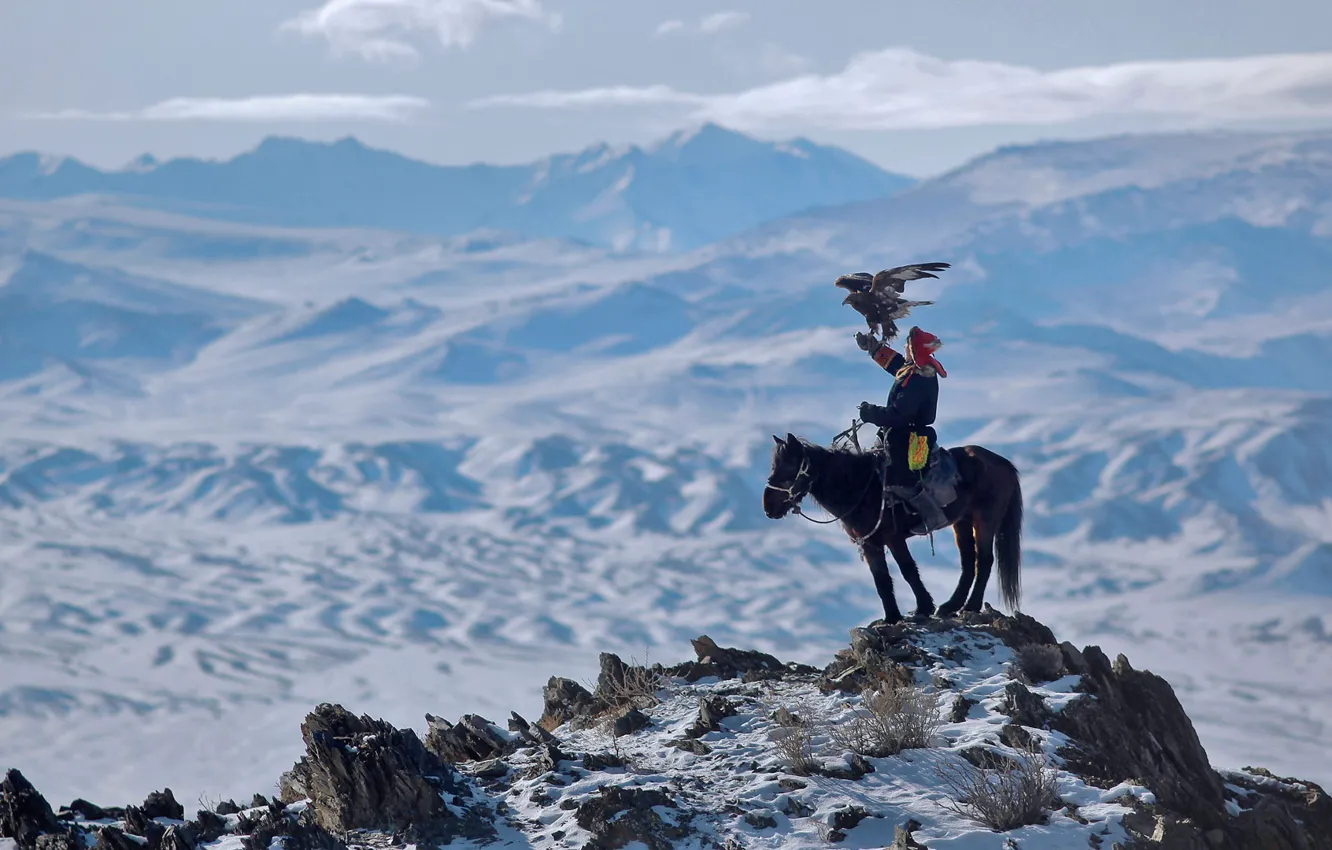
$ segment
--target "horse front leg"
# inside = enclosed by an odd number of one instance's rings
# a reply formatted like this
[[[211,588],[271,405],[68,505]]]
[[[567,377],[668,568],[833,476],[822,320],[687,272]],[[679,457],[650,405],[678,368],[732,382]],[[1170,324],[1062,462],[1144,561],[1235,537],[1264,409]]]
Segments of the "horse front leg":
[[[939,617],[950,617],[955,615],[963,608],[976,576],[976,545],[974,531],[970,517],[964,516],[954,526],[955,539],[961,562],[961,575],[956,588],[952,595],[937,611]]]
[[[862,556],[870,568],[878,594],[882,602],[884,610],[884,621],[889,624],[900,622],[903,618],[895,599],[892,580],[882,546],[877,537],[863,542],[861,546]]]
[[[920,620],[928,619],[935,613],[935,605],[919,574],[918,566],[911,554],[905,537],[898,535],[889,538],[887,545],[902,574],[914,592],[916,600],[915,619]]]

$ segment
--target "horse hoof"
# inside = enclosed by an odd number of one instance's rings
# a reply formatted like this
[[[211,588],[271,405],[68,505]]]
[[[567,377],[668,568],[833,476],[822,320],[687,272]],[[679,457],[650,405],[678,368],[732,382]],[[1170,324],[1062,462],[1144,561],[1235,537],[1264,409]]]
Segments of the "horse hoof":
[[[876,620],[869,625],[871,629],[899,624],[903,621],[903,617],[899,614],[892,616],[887,616]]]
[[[946,619],[955,617],[958,613],[959,609],[958,607],[945,605],[937,609],[936,616],[941,619]]]

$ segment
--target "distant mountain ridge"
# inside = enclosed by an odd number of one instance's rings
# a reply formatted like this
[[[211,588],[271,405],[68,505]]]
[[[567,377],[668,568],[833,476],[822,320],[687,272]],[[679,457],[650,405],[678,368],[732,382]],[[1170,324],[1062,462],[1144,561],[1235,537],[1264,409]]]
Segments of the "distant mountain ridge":
[[[176,159],[161,163],[146,154],[119,171],[101,171],[74,160],[23,152],[0,160],[0,198],[46,200],[89,194],[113,196],[134,205],[255,224],[307,227],[371,227],[437,235],[457,235],[485,228],[510,231],[526,237],[563,237],[617,249],[679,250],[695,248],[762,223],[811,208],[886,197],[912,184],[911,178],[889,173],[843,150],[798,139],[780,143],[763,142],[709,123],[646,147],[595,145],[575,154],[558,154],[528,165],[438,166],[367,146],[350,137],[329,144],[271,136],[253,150],[225,161]]]

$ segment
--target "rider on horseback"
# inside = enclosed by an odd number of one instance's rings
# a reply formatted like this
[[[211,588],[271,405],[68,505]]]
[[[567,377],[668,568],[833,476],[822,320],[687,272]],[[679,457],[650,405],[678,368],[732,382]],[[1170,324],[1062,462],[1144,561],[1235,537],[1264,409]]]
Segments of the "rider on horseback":
[[[893,494],[903,498],[922,519],[928,529],[948,525],[942,509],[923,486],[923,470],[929,455],[937,446],[937,437],[932,426],[936,418],[939,385],[938,378],[947,376],[947,372],[932,355],[943,344],[937,337],[913,326],[907,336],[905,357],[869,334],[856,333],[856,343],[885,370],[896,377],[884,407],[862,401],[859,410],[860,419],[867,423],[879,426],[879,439],[885,450],[885,483]]]

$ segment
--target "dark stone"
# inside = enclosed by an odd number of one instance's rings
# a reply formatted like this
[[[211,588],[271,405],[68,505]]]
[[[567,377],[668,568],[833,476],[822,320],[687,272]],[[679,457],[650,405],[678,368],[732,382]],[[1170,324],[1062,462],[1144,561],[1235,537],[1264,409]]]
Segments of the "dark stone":
[[[1221,783],[1214,771],[1192,725],[1169,684],[1153,673],[1135,671],[1121,654],[1113,665],[1099,648],[1091,646],[1081,652],[1087,668],[1078,689],[1094,698],[1074,700],[1058,713],[1039,718],[1054,729],[1067,735],[1075,742],[1061,752],[1069,770],[1112,783],[1130,780],[1140,782],[1153,791],[1160,805],[1194,820],[1205,829],[1224,825],[1227,820]],[[1029,727],[1042,725],[1014,713],[1014,720]]]
[[[685,733],[687,738],[698,738],[711,732],[720,730],[722,719],[737,715],[737,707],[724,697],[716,695],[701,697],[698,717]]]
[[[221,816],[213,812],[201,809],[197,812],[195,821],[197,825],[198,839],[199,843],[210,843],[225,834],[228,828],[227,821]]]
[[[62,833],[66,830],[59,822],[47,801],[17,769],[9,769],[0,783],[0,837],[13,839],[21,850],[35,850],[39,835]]]
[[[697,755],[702,756],[710,754],[712,750],[708,745],[694,738],[682,738],[668,741],[666,745],[674,748],[693,753]]]
[[[162,817],[177,820],[184,820],[185,812],[183,805],[176,801],[170,787],[160,791],[154,791],[149,794],[142,805],[142,809],[146,817],[151,818]]]
[[[798,665],[786,665],[772,655],[756,651],[720,647],[707,634],[691,641],[699,662],[683,664],[665,671],[669,675],[681,676],[689,681],[695,681],[708,676],[715,676],[721,679],[740,678],[751,672],[781,675],[792,672],[818,672],[812,668],[803,668]]]
[[[36,840],[36,850],[86,850],[87,846],[82,828],[71,825],[59,832],[40,835]]]
[[[587,753],[582,755],[581,760],[585,769],[591,771],[600,771],[613,768],[623,768],[625,764],[622,758],[616,755],[608,753]]]
[[[339,706],[322,704],[308,715],[301,728],[308,753],[280,781],[280,798],[288,802],[311,798],[312,824],[336,835],[352,829],[393,830],[410,824],[421,836],[445,836],[489,830],[492,835],[494,826],[458,817],[447,808],[441,793],[464,794],[466,789],[454,769],[426,748],[412,729],[399,730],[384,721],[351,714]]]
[[[125,832],[118,828],[109,826],[98,829],[95,850],[142,850],[141,846],[133,840],[127,837]]]
[[[869,812],[862,807],[854,806],[849,807],[835,811],[832,816],[830,826],[837,830],[848,831],[859,825],[862,821],[871,816]]]
[[[125,831],[130,834],[146,838],[148,850],[157,850],[165,833],[165,827],[150,818],[142,808],[135,806],[126,806],[123,823]]]
[[[592,834],[592,839],[583,847],[587,850],[610,850],[623,847],[632,842],[640,842],[652,850],[674,850],[679,840],[688,837],[692,831],[686,826],[670,823],[654,811],[655,807],[678,809],[676,805],[662,790],[613,786],[603,786],[598,796],[587,799],[578,806],[575,817],[578,825]]]
[[[788,777],[784,777],[778,780],[779,787],[787,791],[801,790],[808,787],[808,783],[801,780],[795,779]]]
[[[1036,728],[1044,728],[1051,714],[1040,696],[1032,692],[1024,685],[1018,682],[1010,682],[1005,688],[1005,700],[1001,711],[1020,725]]]
[[[978,704],[978,701],[969,698],[960,694],[955,697],[950,710],[949,721],[955,723],[961,723],[967,720],[971,708]]]
[[[623,737],[648,727],[651,723],[651,719],[645,714],[636,708],[629,708],[615,718],[612,729],[614,737]]]
[[[912,819],[903,824],[895,827],[894,843],[886,850],[928,850],[928,848],[915,840],[912,833],[922,827],[918,821]]]
[[[826,777],[854,781],[861,779],[867,774],[874,772],[873,766],[862,756],[856,753],[850,753],[847,758],[846,764],[833,767],[824,766],[818,769],[818,773]]]
[[[525,743],[534,746],[550,743],[555,743],[557,739],[548,731],[536,723],[531,723],[516,712],[511,712],[511,716],[507,724],[509,731],[519,735]]]
[[[227,800],[219,803],[216,807],[216,813],[220,815],[225,815],[238,814],[241,810],[239,806],[232,800]]]
[[[1029,751],[1033,750],[1034,738],[1028,729],[1022,726],[1010,723],[1000,729],[1000,740],[1006,745],[1016,750]]]
[[[518,747],[500,734],[497,726],[479,715],[465,714],[456,725],[442,718],[425,714],[428,730],[424,743],[425,748],[446,763],[460,763],[474,761],[485,761],[506,756],[515,751]]]
[[[752,811],[744,815],[744,819],[747,824],[757,830],[770,829],[777,827],[776,819],[771,814]]]
[[[544,711],[539,723],[546,730],[552,730],[576,718],[593,716],[605,710],[606,706],[583,687],[573,680],[556,677],[552,677],[543,690]]]
[[[1056,680],[1064,676],[1065,662],[1063,652],[1059,646],[1051,644],[1029,644],[1016,652],[1016,667],[1028,684],[1039,684]]]
[[[81,798],[75,800],[65,809],[60,813],[60,817],[77,816],[85,820],[94,821],[113,819],[112,815],[106,810]],[[124,815],[122,811],[117,817]]]
[[[268,807],[269,803],[268,799],[261,794],[257,793],[253,795],[250,805],[250,809],[259,808],[264,808]]]
[[[172,826],[167,828],[161,842],[162,850],[196,850],[197,840],[194,831],[184,827]]]

